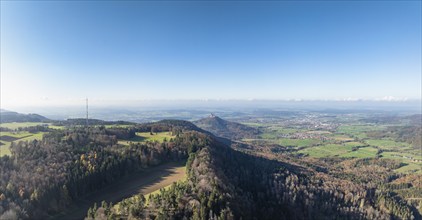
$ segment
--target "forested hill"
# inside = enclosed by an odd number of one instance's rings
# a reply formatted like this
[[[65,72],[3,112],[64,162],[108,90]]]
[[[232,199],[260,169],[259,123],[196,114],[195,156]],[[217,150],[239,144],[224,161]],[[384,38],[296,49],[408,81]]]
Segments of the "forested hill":
[[[85,126],[88,122],[88,125],[94,126],[97,125],[135,125],[136,123],[124,121],[106,121],[98,119],[88,119],[88,120],[85,118],[71,118],[73,119],[68,119],[60,121],[54,121],[53,124],[59,126],[77,126],[81,125]]]
[[[61,212],[83,196],[106,186],[132,173],[160,164],[172,161],[185,161],[188,157],[189,153],[206,146],[210,141],[210,135],[188,129],[195,126],[188,122],[169,121],[165,127],[164,122],[149,125],[166,132],[171,138],[160,141],[153,141],[131,142],[127,144],[119,144],[120,140],[131,140],[136,137],[136,132],[142,132],[143,126],[121,127],[92,126],[88,127],[80,126],[51,130],[43,136],[42,140],[24,141],[12,143],[10,147],[11,155],[0,157],[0,219],[46,219]]]
[[[23,114],[15,112],[2,110],[1,112],[0,110],[0,121],[1,123],[20,122],[47,122],[51,121],[51,120],[43,116],[36,114]]]
[[[212,115],[210,116],[194,122],[194,124],[201,128],[210,132],[217,136],[226,138],[234,140],[239,140],[245,138],[256,138],[260,131],[256,128],[251,127],[238,123],[225,120],[217,116]]]
[[[190,149],[187,165],[188,181],[174,184],[169,189],[149,198],[148,203],[142,195],[134,199],[130,198],[119,204],[119,209],[103,202],[101,207],[91,209],[88,215],[88,219],[113,219],[118,218],[127,219],[420,219],[420,214],[402,200],[389,193],[388,189],[377,189],[375,185],[334,177],[329,174],[300,166],[254,156],[240,152],[226,146],[211,136],[203,136],[201,143]]]
[[[58,214],[87,194],[108,186],[125,176],[170,161],[186,161],[187,180],[173,185],[169,190],[153,195],[147,203],[144,199],[126,200],[120,204],[118,210],[110,204],[105,203],[88,211],[88,219],[240,219],[395,219],[417,219],[421,216],[404,201],[389,192],[389,188],[379,188],[370,182],[356,182],[352,175],[351,179],[335,177],[326,173],[280,161],[265,159],[234,150],[223,143],[220,139],[188,122],[175,120],[164,120],[159,122],[120,127],[116,126],[75,126],[62,129],[52,129],[40,140],[13,142],[10,147],[11,155],[0,157],[0,219],[45,219]],[[152,136],[160,132],[172,137],[157,141],[139,141],[138,132],[150,132]]]
[[[158,131],[165,131],[169,129],[174,129],[180,131],[184,131],[182,130],[189,131],[195,131],[203,133],[207,133],[207,132],[199,128],[190,122],[181,120],[167,119],[165,120],[161,120],[157,122],[153,122],[149,123],[139,124],[136,126],[138,130],[143,131],[151,131],[149,130]]]

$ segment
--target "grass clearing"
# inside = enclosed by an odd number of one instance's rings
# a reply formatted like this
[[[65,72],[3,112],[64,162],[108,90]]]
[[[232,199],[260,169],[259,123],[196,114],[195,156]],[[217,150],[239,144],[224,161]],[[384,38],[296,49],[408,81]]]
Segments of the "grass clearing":
[[[342,157],[360,158],[372,158],[376,156],[378,151],[378,149],[371,147],[364,147],[362,148],[357,149],[359,150],[349,152],[345,154],[339,155]]]
[[[331,134],[331,132],[322,130],[311,130],[313,131],[308,131],[305,133],[314,134]]]
[[[293,139],[283,138],[278,140],[277,139],[278,144],[282,146],[302,147],[310,146],[320,144],[322,143],[322,141],[317,139]]]
[[[408,163],[407,165],[403,166],[398,169],[395,170],[396,172],[401,173],[409,173],[414,172],[420,174],[422,174],[422,163]]]
[[[11,155],[10,148],[11,142],[5,142],[1,141],[2,145],[0,145],[0,157],[4,156],[5,155]]]
[[[361,125],[357,124],[359,125],[343,125],[338,127],[337,129],[337,133],[345,134],[354,137],[361,139],[367,138],[366,132],[369,131],[381,130],[385,128],[385,126],[373,125],[364,124],[366,125]]]
[[[240,124],[242,124],[253,127],[263,127],[267,125],[262,123],[247,122],[243,122]]]
[[[24,141],[41,140],[45,132],[31,133],[24,131],[20,132],[0,132],[0,140],[2,144],[1,146],[0,144],[0,157],[6,155],[11,155],[10,148],[11,143],[13,142],[18,143],[16,142]]]
[[[65,129],[65,126],[60,126],[52,125],[51,123],[33,122],[14,122],[12,123],[2,123],[1,122],[0,127],[3,127],[14,130],[19,128],[23,128],[35,126],[42,125],[47,125],[49,128],[54,129]]]
[[[418,160],[422,160],[422,155],[420,154],[414,154],[398,152],[385,152],[381,153],[382,157],[385,158],[394,159],[409,160],[409,161],[414,159]]]
[[[172,133],[165,131],[167,132],[157,132],[152,134],[152,136],[150,132],[138,132],[136,133],[136,137],[126,140],[119,140],[118,143],[122,145],[127,145],[127,146],[131,143],[142,143],[148,141],[152,142],[156,141],[161,143],[165,141],[163,140],[171,140],[169,139],[176,137],[173,135],[170,134]]]
[[[299,151],[299,153],[307,154],[312,157],[347,157],[364,158],[368,158],[375,157],[379,149],[372,147],[365,147],[365,144],[360,142],[347,142],[342,144],[328,144],[321,146],[313,147],[304,149]]]
[[[17,141],[27,141],[38,140],[42,140],[42,138],[45,133],[46,132],[40,132],[32,134],[32,136],[28,136],[20,139]]]
[[[277,139],[277,137],[278,137],[276,132],[266,132],[264,133],[259,135],[259,139]]]
[[[171,171],[171,175],[165,175],[164,177],[160,178],[160,181],[152,185],[151,184],[143,186],[138,192],[138,194],[136,194],[128,198],[129,203],[135,203],[139,201],[141,197],[140,197],[139,193],[143,195],[144,196],[146,200],[146,204],[148,204],[149,198],[154,195],[161,193],[162,190],[166,190],[170,188],[173,183],[176,182],[185,181],[187,176],[186,175],[186,167],[184,166],[180,166],[172,168]],[[120,208],[120,203],[122,202],[118,202],[112,207],[115,209],[119,212]]]
[[[358,133],[362,133],[367,131],[380,130],[384,128],[384,126],[368,125],[369,124],[361,125],[357,124],[359,125],[344,125],[340,126],[337,128],[337,132],[341,133],[352,134]]]
[[[172,136],[170,132],[157,132],[152,134],[149,132],[137,132],[136,135],[144,138],[146,142],[147,141],[154,141],[163,142],[165,138],[166,139],[169,140],[170,138],[174,138],[175,137],[173,134]]]
[[[392,140],[380,139],[372,139],[368,140],[365,140],[365,144],[366,143],[372,146],[376,146],[387,150],[401,150],[411,148],[410,144],[403,142],[397,142]]]
[[[52,129],[61,130],[65,129],[67,127],[63,126],[49,125],[48,127]]]
[[[280,134],[291,134],[299,132],[305,132],[302,130],[292,128],[288,128],[276,127],[270,127],[270,129]]]
[[[94,203],[101,204],[101,201],[112,202],[116,204],[127,198],[131,198],[140,194],[145,195],[154,192],[175,182],[182,180],[186,178],[186,173],[185,162],[171,162],[148,168],[143,171],[126,176],[122,178],[118,181],[99,190],[87,195],[79,201],[77,201],[60,214],[53,217],[52,219],[84,219],[87,213],[88,209],[94,205]]]
[[[132,127],[135,125],[129,124],[123,124],[119,125],[115,124],[117,125],[105,125],[105,128],[127,128]]]
[[[41,125],[49,125],[49,123],[35,122],[14,122],[12,123],[2,123],[1,122],[0,127],[3,127],[14,130],[15,129],[21,128],[34,126]]]
[[[398,160],[399,161],[406,164],[406,165],[399,168],[395,170],[396,172],[401,173],[408,173],[415,172],[421,174],[422,174],[422,162],[416,162],[418,161],[422,161],[422,155],[418,154],[414,154],[398,152],[384,152],[382,153],[381,154],[382,158]]]
[[[19,132],[0,132],[0,136],[8,136],[13,137],[18,139],[33,135],[33,133],[30,133],[26,131],[23,131]]]
[[[337,141],[352,141],[355,139],[353,138],[352,138],[349,136],[341,134],[334,134],[327,136],[330,137]]]
[[[312,157],[329,157],[340,156],[347,153],[352,151],[353,146],[348,145],[334,144],[327,144],[327,145],[315,147],[307,148],[299,151],[299,153],[302,153],[307,154]]]

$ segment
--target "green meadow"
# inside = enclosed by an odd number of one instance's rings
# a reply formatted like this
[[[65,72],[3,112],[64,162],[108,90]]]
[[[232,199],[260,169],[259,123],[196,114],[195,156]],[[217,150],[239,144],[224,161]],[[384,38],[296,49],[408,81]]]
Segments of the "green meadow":
[[[170,133],[166,131],[167,132],[156,132],[152,134],[149,132],[137,132],[135,137],[130,139],[124,140],[119,140],[118,143],[124,145],[128,145],[131,143],[140,143],[149,141],[152,142],[156,141],[161,143],[165,140],[171,140],[169,139],[176,137]]]
[[[322,143],[322,141],[315,139],[294,139],[282,138],[277,140],[277,143],[282,146],[300,147],[304,147],[309,146],[320,144]]]
[[[377,146],[383,149],[389,150],[393,150],[395,149],[400,150],[410,148],[410,144],[403,142],[398,142],[390,140],[384,139],[368,139],[370,140],[365,140],[365,144],[366,143],[372,146]]]
[[[338,127],[337,129],[337,133],[344,134],[361,139],[367,138],[367,136],[366,132],[369,131],[380,130],[384,128],[384,126],[380,126],[370,125],[364,124],[366,125],[343,125]]]
[[[16,122],[12,123],[2,123],[1,122],[0,127],[3,127],[14,130],[20,128],[35,126],[40,125],[49,125],[49,123],[35,122]]]
[[[326,157],[353,157],[360,158],[375,157],[377,152],[377,148],[368,147],[360,147],[364,145],[363,143],[357,142],[347,142],[343,144],[328,144],[321,146],[306,148],[297,152],[300,153],[306,154],[312,157],[319,157],[317,158]],[[362,148],[358,148],[356,149],[357,146]]]
[[[10,146],[12,142],[27,141],[37,140],[41,140],[43,135],[46,132],[31,133],[24,131],[20,132],[0,132],[0,143],[1,141],[0,150],[0,156],[9,155],[10,155]]]
[[[359,158],[372,158],[376,156],[378,151],[379,150],[373,147],[363,147],[353,151],[349,152],[341,155],[341,157]]]
[[[1,122],[0,127],[2,127],[10,129],[15,130],[19,128],[23,128],[35,126],[40,125],[47,125],[49,128],[54,129],[63,129],[66,127],[62,126],[52,125],[51,123],[33,122],[15,122],[11,123],[2,123]]]

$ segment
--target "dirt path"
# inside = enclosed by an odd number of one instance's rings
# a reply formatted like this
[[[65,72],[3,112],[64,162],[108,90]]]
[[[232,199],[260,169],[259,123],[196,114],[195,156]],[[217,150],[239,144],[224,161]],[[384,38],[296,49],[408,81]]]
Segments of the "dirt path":
[[[164,187],[184,178],[185,176],[185,163],[170,162],[165,164],[150,168],[138,173],[130,175],[115,183],[107,187],[88,195],[84,198],[78,201],[75,201],[75,205],[69,207],[67,211],[53,217],[51,219],[66,219],[73,220],[82,219],[86,216],[88,209],[96,202],[99,206],[102,201],[113,202],[114,204],[124,199],[132,196],[132,195],[140,193],[147,194]]]

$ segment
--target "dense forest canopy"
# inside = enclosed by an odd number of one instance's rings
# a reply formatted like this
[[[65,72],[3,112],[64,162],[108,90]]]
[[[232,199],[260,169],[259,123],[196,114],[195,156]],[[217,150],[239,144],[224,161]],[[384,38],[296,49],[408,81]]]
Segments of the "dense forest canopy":
[[[147,204],[142,196],[137,199],[124,200],[117,209],[108,204],[104,204],[100,207],[95,207],[88,212],[88,219],[126,218],[137,219],[181,219],[185,218],[198,219],[342,219],[411,219],[420,218],[419,213],[402,201],[392,195],[386,190],[376,189],[376,185],[345,180],[299,166],[290,165],[276,160],[270,160],[238,152],[212,139],[209,144],[201,146],[191,153],[187,164],[188,174],[188,181],[182,183],[174,184],[171,188],[152,197]]]
[[[3,128],[8,135],[28,132],[44,134],[41,139],[11,142],[10,148],[11,154],[0,158],[0,219],[43,219],[58,215],[87,194],[94,192],[134,173],[171,161],[186,161],[187,179],[173,184],[168,188],[146,198],[140,195],[125,199],[117,206],[106,202],[92,206],[87,213],[87,219],[292,219],[421,219],[421,205],[415,198],[422,197],[422,187],[419,173],[406,174],[393,172],[407,164],[391,158],[375,157],[371,158],[311,157],[296,154],[291,148],[274,144],[254,145],[248,142],[229,140],[250,136],[260,138],[260,129],[243,125],[218,118],[219,123],[233,134],[239,131],[239,136],[229,134],[230,139],[219,137],[194,125],[190,122],[178,120],[166,120],[141,124],[90,120],[87,127],[84,118],[53,123],[53,127],[39,125],[13,129]],[[370,140],[387,138],[408,143],[415,149],[419,146],[420,126],[416,125],[389,124],[381,129],[365,131],[365,137]],[[321,124],[317,123],[315,127],[333,130],[338,129],[339,125]],[[147,134],[152,137],[166,134],[163,139],[140,139],[140,134]],[[282,135],[291,135],[297,139],[296,132],[301,130],[288,128]],[[291,125],[310,127],[302,121],[288,121]],[[312,137],[324,134],[317,131],[305,134]],[[355,151],[369,146],[356,146]],[[385,151],[379,148],[377,153]]]
[[[188,157],[188,149],[195,148],[200,141],[196,140],[195,131],[186,131],[177,125],[166,128],[170,132],[178,132],[175,137],[162,143],[156,142],[132,143],[128,146],[122,146],[116,143],[118,139],[128,139],[135,135],[137,128],[105,128],[104,126],[78,127],[62,130],[53,130],[44,136],[42,140],[36,141],[12,143],[11,148],[12,155],[0,157],[0,172],[2,177],[0,181],[1,215],[0,219],[25,218],[41,218],[58,212],[63,209],[74,200],[84,194],[94,191],[111,183],[123,176],[137,171],[143,168],[156,165],[169,160],[184,160]],[[202,136],[198,134],[199,140]]]

